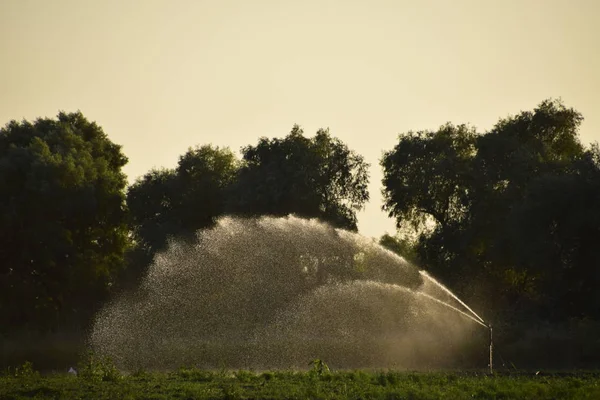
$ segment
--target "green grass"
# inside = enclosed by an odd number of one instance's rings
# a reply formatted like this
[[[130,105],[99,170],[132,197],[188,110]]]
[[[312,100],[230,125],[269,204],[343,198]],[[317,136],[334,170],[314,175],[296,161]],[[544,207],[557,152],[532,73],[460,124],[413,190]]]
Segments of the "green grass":
[[[0,378],[0,399],[244,399],[600,399],[600,373],[584,373],[538,375],[530,374],[489,376],[483,373],[435,372],[423,373],[384,371],[329,371],[315,368],[308,372],[288,371],[254,372],[248,371],[209,371],[191,368],[168,373],[151,373],[140,371],[127,376],[122,376],[109,369],[91,369],[79,376],[56,374],[42,376],[24,365],[19,371],[11,370]]]

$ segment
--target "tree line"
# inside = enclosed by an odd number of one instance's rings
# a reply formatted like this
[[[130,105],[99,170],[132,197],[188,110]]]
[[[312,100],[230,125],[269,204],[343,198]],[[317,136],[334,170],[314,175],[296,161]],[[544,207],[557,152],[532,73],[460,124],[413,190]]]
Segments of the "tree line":
[[[242,147],[240,159],[230,149],[206,145],[187,149],[173,169],[153,169],[129,186],[121,168],[128,162],[119,145],[114,144],[97,124],[89,121],[80,113],[59,113],[56,119],[40,118],[34,121],[10,121],[0,132],[0,326],[4,332],[27,330],[48,331],[86,327],[97,308],[113,293],[136,285],[155,254],[167,248],[170,238],[194,240],[196,230],[211,227],[221,215],[255,216],[292,214],[324,220],[337,227],[357,231],[357,214],[368,200],[368,166],[363,157],[325,129],[308,138],[297,124],[285,138],[260,138],[256,144]],[[462,295],[502,314],[516,310],[550,320],[586,317],[600,319],[600,297],[595,290],[600,282],[599,257],[594,245],[600,240],[600,152],[596,144],[586,149],[577,137],[582,115],[557,101],[546,100],[533,110],[502,119],[488,132],[479,133],[469,126],[447,124],[434,131],[409,132],[399,135],[397,145],[382,156],[384,209],[397,222],[398,233],[381,237],[379,243],[430,270]]]

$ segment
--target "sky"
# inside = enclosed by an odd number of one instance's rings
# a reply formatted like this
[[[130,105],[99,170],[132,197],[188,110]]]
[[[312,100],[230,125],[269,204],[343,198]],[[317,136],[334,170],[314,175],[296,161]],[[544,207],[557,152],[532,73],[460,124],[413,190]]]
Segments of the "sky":
[[[237,153],[242,146],[256,143],[259,137],[284,137],[297,122],[309,137],[324,127],[371,163],[370,202],[359,215],[359,231],[370,238],[394,232],[394,222],[382,210],[380,157],[384,151],[391,150],[402,132],[436,129],[446,122],[471,124],[483,133],[501,118],[534,108],[545,98],[559,98],[585,115],[580,138],[586,145],[600,138],[600,1],[592,0],[410,0],[301,0],[294,1],[278,0],[138,0],[0,0],[0,126],[12,120],[55,117],[59,110],[70,112],[78,110],[101,126],[113,142],[121,144],[130,161],[124,170],[131,182],[154,167],[173,167],[190,146],[210,144],[229,147]]]

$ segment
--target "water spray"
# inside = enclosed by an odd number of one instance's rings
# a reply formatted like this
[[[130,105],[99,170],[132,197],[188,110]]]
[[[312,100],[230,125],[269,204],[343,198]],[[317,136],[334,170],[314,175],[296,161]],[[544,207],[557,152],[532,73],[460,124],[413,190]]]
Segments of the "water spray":
[[[490,334],[489,357],[489,364],[490,374],[493,374],[493,331],[492,324],[486,325],[485,321],[477,314],[465,303],[447,288],[428,274],[425,270],[418,271],[423,277],[427,279],[445,292],[458,302],[467,310],[475,317],[473,317],[444,302],[427,295],[430,298],[448,307],[457,311],[466,316],[473,321],[484,327],[489,329]]]
[[[487,328],[488,326],[483,322],[481,322],[465,312],[453,306],[434,297],[428,294],[420,292],[416,292],[410,291],[412,293],[416,295],[417,296],[421,296],[446,307],[459,313],[474,322],[482,326]]]
[[[230,368],[273,368],[304,367],[308,359],[320,358],[345,368],[385,367],[428,368],[446,360],[438,355],[443,351],[452,356],[457,350],[455,344],[468,345],[464,331],[472,323],[491,330],[488,324],[447,288],[423,271],[420,276],[417,268],[374,242],[356,233],[335,230],[321,222],[293,217],[264,217],[256,219],[221,217],[213,228],[199,231],[193,244],[174,240],[166,251],[155,258],[139,287],[107,304],[95,317],[89,340],[92,348],[97,354],[110,357],[122,368],[152,368],[167,369],[198,363],[207,369],[224,365]],[[365,263],[360,278],[355,278],[355,263],[345,261],[356,254],[365,254]],[[490,370],[492,350],[490,345]]]
[[[419,271],[420,275],[426,278],[433,283],[458,302],[470,312],[482,323],[485,321],[477,314],[465,303],[446,287],[438,281],[432,277],[425,271]]]

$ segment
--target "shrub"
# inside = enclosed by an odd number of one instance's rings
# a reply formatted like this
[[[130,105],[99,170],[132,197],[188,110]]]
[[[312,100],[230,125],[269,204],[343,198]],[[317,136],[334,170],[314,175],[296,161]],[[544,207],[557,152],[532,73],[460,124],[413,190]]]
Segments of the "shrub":
[[[122,376],[117,368],[109,357],[103,357],[97,356],[90,351],[79,366],[78,376],[83,379],[105,382],[107,381],[114,382],[120,380]]]

